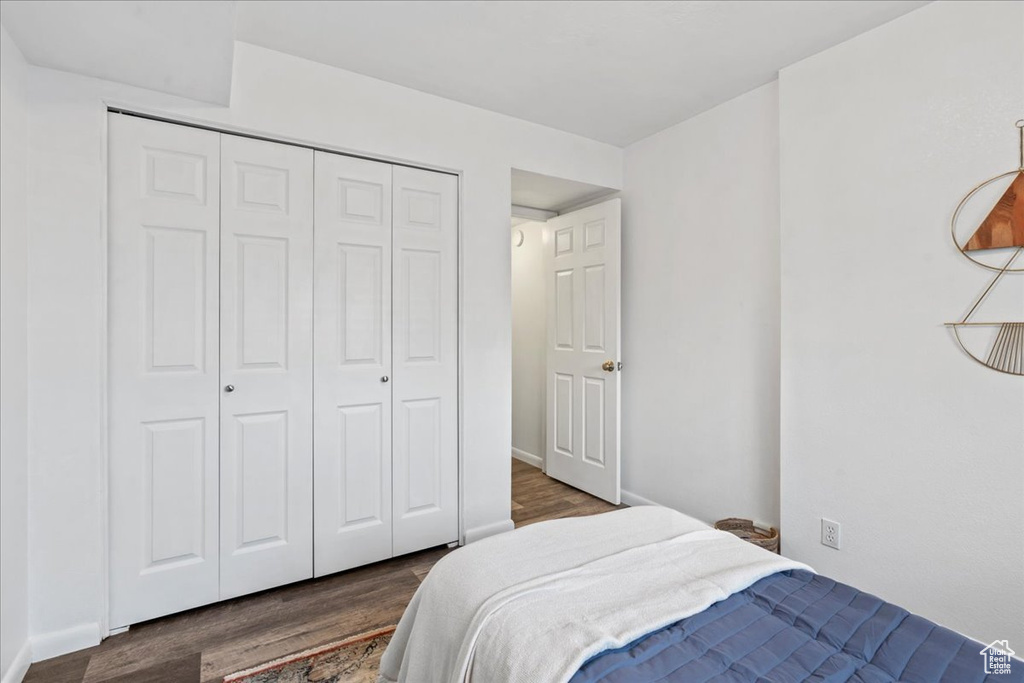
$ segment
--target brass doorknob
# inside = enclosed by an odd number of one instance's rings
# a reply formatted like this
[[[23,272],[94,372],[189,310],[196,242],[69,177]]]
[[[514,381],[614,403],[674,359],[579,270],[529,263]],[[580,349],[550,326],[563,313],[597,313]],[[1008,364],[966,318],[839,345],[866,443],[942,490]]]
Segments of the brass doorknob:
[[[611,360],[607,360],[601,365],[602,369],[606,372],[614,372],[615,368],[615,363]]]

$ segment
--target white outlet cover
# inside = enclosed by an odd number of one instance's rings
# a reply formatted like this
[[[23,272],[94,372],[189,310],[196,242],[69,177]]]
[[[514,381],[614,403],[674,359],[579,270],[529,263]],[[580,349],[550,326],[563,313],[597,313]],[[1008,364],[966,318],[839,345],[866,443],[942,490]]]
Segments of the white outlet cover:
[[[841,527],[839,523],[825,518],[821,518],[821,543],[826,546],[839,550],[841,543]]]

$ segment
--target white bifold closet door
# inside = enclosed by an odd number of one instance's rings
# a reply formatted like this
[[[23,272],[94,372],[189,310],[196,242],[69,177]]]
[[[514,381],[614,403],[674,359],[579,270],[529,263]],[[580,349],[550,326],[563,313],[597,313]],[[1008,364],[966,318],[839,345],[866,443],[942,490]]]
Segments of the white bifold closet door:
[[[109,114],[110,625],[118,627],[307,578],[458,540],[457,177],[124,115]]]
[[[111,626],[121,626],[312,576],[312,151],[121,115],[109,115],[109,190]]]
[[[313,323],[313,152],[309,149],[229,135],[221,135],[220,328],[221,332],[220,495],[220,599],[228,598],[312,577]]]
[[[316,156],[316,188],[315,551],[315,575],[323,575],[458,539],[457,347],[457,177],[317,151]]]
[[[458,475],[457,240],[458,224],[457,177],[395,165],[393,173],[393,262],[394,266],[393,327],[393,418],[394,422],[393,475],[393,554],[398,555],[454,541],[458,538]]]
[[[392,557],[391,387],[392,303],[391,253],[392,249],[391,210],[392,165],[317,151],[315,155],[317,199],[315,213],[316,254],[315,265],[316,334],[315,393],[315,522],[314,571],[319,576]]]
[[[111,566],[110,625],[116,627],[212,602],[219,598],[218,502],[219,498],[218,414],[219,410],[218,286],[219,280],[220,134],[119,115],[109,115],[109,248],[110,548]]]

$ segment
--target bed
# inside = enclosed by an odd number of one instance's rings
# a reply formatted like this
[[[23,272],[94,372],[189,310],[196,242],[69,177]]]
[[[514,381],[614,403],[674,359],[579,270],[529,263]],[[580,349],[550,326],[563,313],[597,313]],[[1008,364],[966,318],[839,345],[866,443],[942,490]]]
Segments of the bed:
[[[809,567],[761,549],[670,509],[649,506],[630,508],[589,517],[544,522],[474,543],[446,556],[433,567],[407,609],[381,662],[381,683],[652,683],[720,681],[855,681],[865,683],[908,681],[955,683],[1024,681],[1024,662],[1006,675],[986,675],[982,645],[868,594],[814,573]]]

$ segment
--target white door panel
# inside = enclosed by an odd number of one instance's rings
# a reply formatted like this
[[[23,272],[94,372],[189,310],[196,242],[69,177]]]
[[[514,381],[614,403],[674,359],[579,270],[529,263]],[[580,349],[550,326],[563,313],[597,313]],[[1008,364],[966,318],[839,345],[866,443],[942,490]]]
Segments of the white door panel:
[[[392,166],[319,151],[315,153],[316,172],[315,341],[315,574],[319,576],[392,557],[391,395],[392,209],[391,202]]]
[[[396,166],[393,171],[394,261],[394,357],[393,408],[394,430],[393,472],[394,492],[394,555],[398,555],[458,540],[457,389],[457,261],[458,185],[456,176]]]
[[[117,627],[213,602],[218,599],[218,341],[217,296],[220,159],[218,134],[139,118],[109,114],[109,194],[110,542],[110,625]]]
[[[223,134],[221,142],[221,392],[221,494],[220,499],[221,599],[232,597],[312,577],[312,373],[313,151],[303,148]]]
[[[616,504],[620,501],[619,429],[620,412],[619,403],[620,283],[620,199],[613,200],[550,219],[545,227],[551,234],[546,260],[548,333],[546,366],[548,438],[545,467],[548,475]]]
[[[319,576],[458,540],[458,180],[452,176],[112,113],[109,119],[110,587],[110,625],[117,627],[314,576]],[[604,347],[607,331],[570,324],[567,332]],[[586,435],[568,434],[593,459],[605,459],[605,447],[585,449],[599,423],[592,421]],[[607,402],[607,390],[590,390],[590,414]],[[567,411],[588,412],[570,383]],[[596,292],[603,274],[580,278]],[[571,278],[569,298],[585,296]]]

